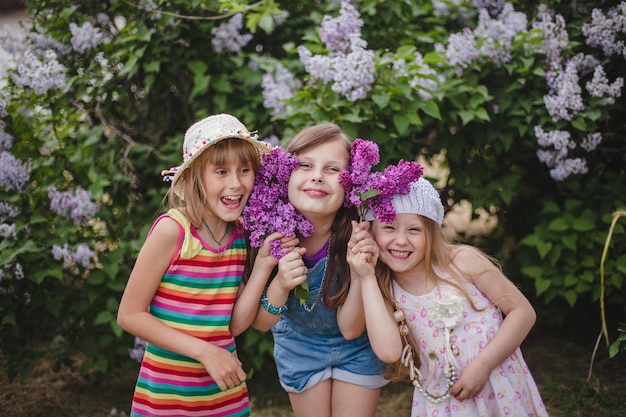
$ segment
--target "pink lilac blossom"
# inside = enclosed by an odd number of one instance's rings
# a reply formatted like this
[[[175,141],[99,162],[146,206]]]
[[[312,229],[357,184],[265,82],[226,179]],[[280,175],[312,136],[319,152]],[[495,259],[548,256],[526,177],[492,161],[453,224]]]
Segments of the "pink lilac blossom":
[[[26,185],[30,178],[31,166],[29,161],[25,162],[18,159],[13,155],[6,151],[0,151],[0,188],[3,188],[7,191],[13,191],[22,192],[26,190]]]
[[[423,173],[423,168],[416,162],[406,162],[402,160],[396,165],[391,165],[385,168],[384,172],[372,172],[372,168],[379,163],[379,150],[376,143],[358,138],[352,143],[350,169],[341,173],[338,180],[344,187],[346,194],[345,207],[355,206],[362,219],[367,208],[373,210],[378,219],[386,223],[391,223],[395,220],[396,214],[391,200],[395,194],[407,194],[410,190],[410,183],[418,180]]]
[[[626,2],[621,2],[618,6],[610,9],[606,15],[599,9],[593,9],[591,23],[587,23],[582,26],[582,32],[586,39],[587,46],[595,47],[600,47],[608,58],[615,54],[620,54],[626,58],[626,49],[624,40],[618,40],[617,36],[626,32]]]
[[[79,186],[74,191],[70,190],[63,192],[57,191],[56,187],[52,186],[48,188],[48,196],[51,200],[50,209],[54,212],[68,219],[72,219],[75,225],[85,224],[88,220],[94,217],[99,209],[99,205],[91,200],[91,192]]]
[[[229,21],[211,29],[211,34],[214,36],[211,40],[212,45],[215,52],[227,51],[233,53],[237,52],[248,43],[252,38],[252,34],[241,34],[240,32],[243,27],[243,13],[238,13],[232,17]]]
[[[291,174],[299,165],[297,158],[280,147],[276,147],[270,153],[263,155],[263,162],[255,177],[255,184],[247,204],[243,211],[243,228],[250,232],[250,244],[254,247],[260,247],[267,236],[275,232],[279,232],[286,236],[294,236],[297,230],[302,236],[310,236],[313,231],[313,226],[305,217],[295,211],[295,207],[288,201],[288,184]],[[280,246],[280,240],[275,240],[270,243],[270,250],[275,259],[280,259],[284,255]]]
[[[594,97],[603,98],[601,105],[611,105],[615,103],[615,98],[621,97],[621,89],[624,85],[624,81],[623,77],[617,77],[615,81],[609,84],[609,81],[602,66],[599,65],[595,68],[593,78],[586,84],[586,88],[590,95]]]
[[[93,257],[94,253],[87,245],[82,243],[77,245],[76,250],[72,251],[66,242],[62,247],[58,245],[54,245],[51,252],[55,260],[63,260],[63,268],[67,269],[76,264],[80,265],[86,268],[89,266],[90,262]]]
[[[282,112],[286,109],[286,105],[284,101],[292,97],[295,91],[301,87],[301,83],[279,62],[276,67],[274,76],[268,73],[264,74],[262,80],[262,93],[264,100],[264,107],[271,110],[271,115],[276,115]]]
[[[72,34],[70,42],[74,50],[80,54],[82,54],[88,50],[96,47],[102,44],[108,44],[111,40],[111,35],[102,31],[99,27],[94,27],[92,23],[86,20],[81,27],[71,22],[69,27]]]

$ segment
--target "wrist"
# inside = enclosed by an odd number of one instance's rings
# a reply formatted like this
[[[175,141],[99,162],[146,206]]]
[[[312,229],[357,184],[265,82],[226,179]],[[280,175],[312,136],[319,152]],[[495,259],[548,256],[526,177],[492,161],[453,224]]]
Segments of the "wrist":
[[[269,314],[274,315],[280,315],[287,311],[287,305],[286,303],[279,307],[277,307],[270,303],[270,302],[267,296],[267,287],[263,292],[261,298],[261,305]]]

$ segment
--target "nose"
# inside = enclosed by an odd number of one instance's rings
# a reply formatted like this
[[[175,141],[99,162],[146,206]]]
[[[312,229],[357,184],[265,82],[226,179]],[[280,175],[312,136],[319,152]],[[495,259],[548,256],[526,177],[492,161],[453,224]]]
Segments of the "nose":
[[[322,183],[324,180],[323,171],[321,170],[316,170],[316,171],[312,173],[311,181],[314,183]]]
[[[242,183],[240,179],[238,174],[234,175],[231,175],[229,179],[228,186],[231,188],[236,189],[240,187]]]
[[[403,245],[407,243],[408,242],[406,234],[402,232],[397,232],[395,236],[395,243],[399,245]]]

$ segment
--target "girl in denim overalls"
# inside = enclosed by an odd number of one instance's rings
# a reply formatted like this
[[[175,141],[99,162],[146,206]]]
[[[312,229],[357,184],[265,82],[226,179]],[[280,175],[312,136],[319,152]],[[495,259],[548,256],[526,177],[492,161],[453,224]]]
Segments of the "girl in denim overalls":
[[[291,175],[288,186],[289,202],[314,225],[314,233],[307,237],[299,236],[301,246],[280,258],[277,272],[268,286],[262,298],[262,305],[252,326],[263,331],[271,329],[274,337],[274,356],[281,385],[288,393],[296,417],[317,416],[374,416],[381,388],[387,381],[382,377],[383,366],[372,350],[366,333],[362,332],[349,341],[343,337],[337,322],[337,312],[348,298],[361,295],[350,290],[349,269],[346,262],[346,251],[352,228],[350,222],[357,218],[355,210],[344,207],[345,190],[338,182],[339,174],[349,168],[351,142],[338,126],[328,123],[305,128],[291,140],[286,150],[298,156],[299,166]],[[309,300],[303,303],[295,296],[292,289],[306,281],[309,288]]]

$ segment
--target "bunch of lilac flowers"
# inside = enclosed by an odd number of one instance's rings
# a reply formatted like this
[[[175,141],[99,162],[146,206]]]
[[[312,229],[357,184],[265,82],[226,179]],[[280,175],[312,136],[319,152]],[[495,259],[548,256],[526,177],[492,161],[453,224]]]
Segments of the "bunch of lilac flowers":
[[[276,147],[269,153],[264,155],[261,168],[256,172],[255,185],[247,204],[243,211],[243,227],[250,232],[250,244],[254,247],[260,247],[267,236],[275,232],[279,232],[286,236],[293,236],[297,230],[304,236],[310,236],[313,231],[313,225],[303,216],[295,211],[295,207],[288,201],[288,184],[292,171],[298,168],[299,163],[296,157],[280,147]],[[271,253],[277,260],[283,257],[280,240],[273,240],[271,244]]]
[[[376,218],[385,223],[391,223],[397,218],[392,202],[393,196],[397,194],[404,195],[410,191],[410,183],[418,180],[423,175],[423,168],[419,163],[400,160],[397,165],[390,165],[382,172],[371,172],[372,168],[380,162],[379,151],[376,143],[358,138],[354,141],[351,150],[351,161],[350,170],[342,172],[338,180],[344,187],[346,194],[345,205],[357,207],[361,220],[367,210],[372,210]]]

